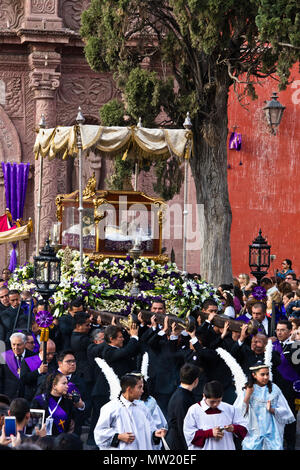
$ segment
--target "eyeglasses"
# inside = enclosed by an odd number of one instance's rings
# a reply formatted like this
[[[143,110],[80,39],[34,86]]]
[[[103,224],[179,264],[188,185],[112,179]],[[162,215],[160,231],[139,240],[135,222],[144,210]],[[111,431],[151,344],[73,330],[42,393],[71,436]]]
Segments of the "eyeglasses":
[[[76,362],[75,358],[74,360],[71,360],[63,361],[67,364],[75,364]]]

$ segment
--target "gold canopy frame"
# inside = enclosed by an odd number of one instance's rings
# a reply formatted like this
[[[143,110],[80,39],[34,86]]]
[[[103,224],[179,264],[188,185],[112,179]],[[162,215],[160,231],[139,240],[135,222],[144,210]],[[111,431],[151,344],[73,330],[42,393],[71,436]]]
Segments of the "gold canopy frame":
[[[136,167],[144,158],[153,160],[162,159],[166,160],[172,156],[183,160],[185,165],[185,198],[187,194],[187,165],[193,149],[193,137],[190,118],[188,112],[182,129],[153,129],[143,128],[140,122],[137,126],[125,127],[112,127],[89,125],[84,125],[85,119],[79,106],[75,125],[68,127],[58,126],[47,130],[44,115],[42,115],[34,146],[35,159],[40,158],[40,175],[37,232],[37,252],[39,248],[40,231],[41,193],[43,165],[43,159],[47,156],[50,160],[57,157],[64,159],[71,157],[79,157],[79,182],[78,207],[80,226],[80,271],[83,278],[83,226],[82,217],[83,211],[82,162],[83,153],[87,153],[91,150],[102,153],[104,156],[113,158],[124,150],[123,159],[130,158],[136,162]],[[185,270],[186,260],[185,256],[186,222],[187,211],[184,209],[183,260],[183,269]],[[137,181],[134,188],[137,190]],[[186,207],[186,198],[183,206]]]

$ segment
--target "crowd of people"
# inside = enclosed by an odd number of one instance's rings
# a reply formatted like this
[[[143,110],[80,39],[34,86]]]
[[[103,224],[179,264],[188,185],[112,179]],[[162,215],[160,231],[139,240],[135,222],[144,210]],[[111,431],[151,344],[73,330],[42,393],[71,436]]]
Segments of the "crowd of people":
[[[153,301],[149,317],[138,311],[127,324],[119,324],[113,315],[110,323],[104,322],[101,313],[92,313],[81,298],[72,299],[64,315],[54,320],[47,342],[43,340],[41,328],[36,321],[36,313],[50,309],[49,305],[26,292],[8,289],[9,270],[4,268],[0,282],[0,339],[2,347],[0,366],[0,449],[26,449],[49,450],[65,449],[90,450],[231,450],[295,450],[296,440],[297,413],[300,405],[300,370],[298,354],[298,344],[300,340],[300,286],[290,260],[284,260],[274,277],[264,277],[258,286],[247,274],[240,274],[230,285],[224,284],[217,287],[219,302],[211,298],[204,301],[200,313],[196,311],[192,314],[194,321],[186,327],[168,317],[164,300]],[[29,423],[32,409],[44,411],[44,424],[30,429]],[[5,416],[16,417],[16,435],[5,435]],[[231,320],[240,321],[240,330],[231,327]],[[217,326],[216,318],[223,318],[223,326]]]

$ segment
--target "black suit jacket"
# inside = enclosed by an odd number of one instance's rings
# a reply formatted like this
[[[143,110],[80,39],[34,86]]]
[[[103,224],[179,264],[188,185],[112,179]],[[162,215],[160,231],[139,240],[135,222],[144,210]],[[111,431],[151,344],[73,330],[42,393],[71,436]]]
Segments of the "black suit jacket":
[[[62,340],[61,341],[61,350],[71,349],[70,348],[71,336],[75,326],[74,322],[74,318],[68,313],[59,317],[58,329],[60,332]]]
[[[8,396],[11,400],[20,397],[24,397],[24,386],[20,378],[15,375],[7,364],[0,364],[0,393]],[[26,349],[24,358],[35,355],[32,352]],[[21,365],[22,366],[24,362],[23,358]]]
[[[184,436],[183,429],[183,425],[184,419],[188,410],[195,402],[194,394],[190,391],[180,387],[178,387],[173,394],[170,399],[168,406],[168,432],[166,438],[167,443],[171,450],[187,450],[187,445]]]
[[[86,384],[91,383],[92,379],[92,371],[88,361],[87,351],[88,347],[92,342],[91,338],[86,334],[73,331],[71,337],[70,343],[70,347],[74,353],[76,361],[76,370],[78,375],[82,377]]]
[[[168,395],[173,393],[179,384],[179,371],[176,359],[174,355],[175,349],[178,343],[177,340],[169,340],[166,334],[162,336],[158,335],[159,330],[157,330],[154,335],[151,335],[147,342],[151,352],[150,355],[149,375],[151,382],[151,390],[153,394],[164,394]]]
[[[37,391],[40,390],[45,381],[46,376],[47,374],[39,374],[38,368],[34,370],[30,369],[26,361],[22,361],[20,373],[20,379],[22,383],[23,397],[29,401],[29,402],[38,394]],[[48,374],[54,372],[57,368],[57,362],[55,358],[48,364]],[[36,356],[39,357],[38,353]]]
[[[14,331],[26,330],[28,327],[28,316],[20,306],[20,310],[17,308],[10,307],[0,313],[0,324],[3,326],[0,330],[0,340],[4,341],[9,348],[10,346],[9,338]],[[19,316],[18,314],[19,311]]]

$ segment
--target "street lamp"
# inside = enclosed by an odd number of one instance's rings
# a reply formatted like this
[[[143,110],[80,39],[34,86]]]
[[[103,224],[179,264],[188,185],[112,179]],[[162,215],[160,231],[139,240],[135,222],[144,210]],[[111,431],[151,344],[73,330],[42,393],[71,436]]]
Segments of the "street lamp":
[[[48,303],[49,298],[53,295],[57,288],[60,283],[61,266],[61,261],[56,255],[54,248],[50,244],[49,238],[45,241],[45,245],[40,251],[38,256],[34,256],[34,281],[36,285],[36,291],[42,296],[45,303]]]
[[[43,348],[43,363],[47,364],[47,343],[49,336],[49,327],[51,327],[53,322],[53,318],[47,308],[49,299],[55,292],[60,282],[61,269],[60,268],[61,260],[56,256],[54,248],[50,245],[50,241],[48,236],[44,247],[40,251],[39,256],[34,256],[34,282],[36,285],[36,290],[42,297],[45,303],[46,310],[36,313],[36,323],[40,326],[41,336],[41,341]]]
[[[270,252],[271,246],[267,243],[266,239],[262,236],[262,232],[260,228],[259,234],[252,243],[249,247],[249,263],[251,274],[255,276],[257,280],[259,286],[262,278],[267,275],[270,264]]]
[[[278,97],[276,92],[273,92],[272,97],[271,95],[271,100],[267,102],[266,106],[262,109],[265,111],[267,121],[273,135],[276,135],[276,132],[279,125],[281,121],[285,107],[279,102],[278,101]]]

